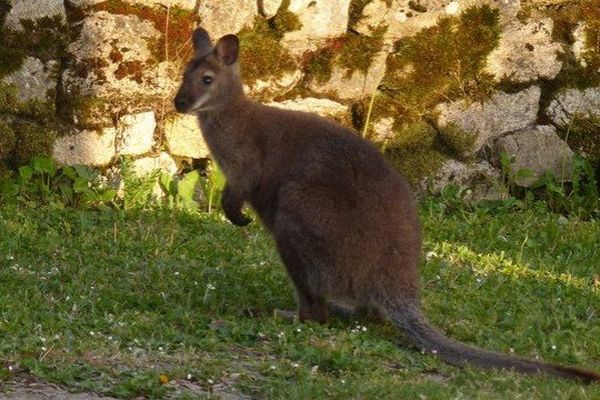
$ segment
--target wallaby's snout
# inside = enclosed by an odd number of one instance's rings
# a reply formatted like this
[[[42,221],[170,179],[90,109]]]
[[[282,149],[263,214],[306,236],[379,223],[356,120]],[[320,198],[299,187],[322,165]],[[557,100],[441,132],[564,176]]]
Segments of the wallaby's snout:
[[[186,98],[184,94],[181,93],[181,90],[176,96],[174,100],[174,106],[176,111],[182,113],[186,113],[188,110],[189,102]]]
[[[243,95],[237,64],[239,49],[239,39],[234,35],[227,35],[221,38],[214,47],[208,34],[204,29],[199,28],[194,31],[192,39],[195,53],[185,70],[182,83],[174,101],[174,106],[177,111],[183,113],[196,113],[217,108],[225,105],[237,96]]]

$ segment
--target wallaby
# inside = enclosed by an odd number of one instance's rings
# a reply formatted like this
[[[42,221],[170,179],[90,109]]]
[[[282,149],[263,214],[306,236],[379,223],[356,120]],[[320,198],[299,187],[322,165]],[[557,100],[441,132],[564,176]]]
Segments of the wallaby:
[[[235,35],[225,35],[213,47],[208,32],[198,27],[192,37],[195,53],[185,70],[182,83],[174,102],[177,111],[197,115],[204,139],[227,180],[222,199],[223,212],[234,225],[244,226],[251,221],[241,210],[245,202],[249,203],[275,239],[279,254],[296,289],[299,320],[324,322],[332,311],[370,309],[377,310],[405,332],[408,338],[415,346],[455,366],[471,365],[482,368],[509,369],[523,373],[542,373],[589,382],[600,381],[600,374],[577,368],[518,358],[473,347],[446,337],[430,325],[420,311],[418,266],[421,249],[421,236],[415,201],[407,181],[389,164],[375,147],[349,130],[314,114],[280,109],[263,105],[245,98],[241,81],[238,62],[239,42]]]

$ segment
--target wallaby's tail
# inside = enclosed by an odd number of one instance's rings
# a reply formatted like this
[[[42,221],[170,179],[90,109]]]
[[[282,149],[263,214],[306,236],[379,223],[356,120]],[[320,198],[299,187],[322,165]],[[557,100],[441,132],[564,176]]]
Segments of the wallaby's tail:
[[[543,373],[564,378],[577,379],[587,383],[600,382],[600,374],[582,369],[515,357],[505,354],[485,350],[465,344],[447,337],[431,326],[422,314],[417,301],[388,301],[385,308],[392,321],[405,332],[412,343],[430,354],[434,354],[446,362],[456,366],[470,365],[486,369],[507,369],[522,373]]]

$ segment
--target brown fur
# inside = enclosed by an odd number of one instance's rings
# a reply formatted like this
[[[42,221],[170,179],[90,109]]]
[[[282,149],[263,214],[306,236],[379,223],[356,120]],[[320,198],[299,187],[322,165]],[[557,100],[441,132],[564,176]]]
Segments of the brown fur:
[[[282,260],[296,289],[300,319],[324,322],[331,311],[341,305],[353,309],[375,309],[388,317],[403,330],[415,345],[455,365],[469,364],[483,368],[504,368],[526,373],[539,372],[586,381],[600,381],[600,375],[593,372],[517,358],[472,347],[445,337],[429,324],[421,314],[419,300],[418,267],[421,250],[421,233],[414,199],[406,180],[387,163],[376,148],[350,131],[314,114],[277,109],[251,101],[244,96],[237,66],[238,40],[233,34],[221,38],[214,49],[206,32],[199,28],[194,34],[196,55],[189,65],[175,102],[178,111],[196,113],[207,144],[228,180],[223,197],[224,213],[234,224],[245,225],[251,221],[242,213],[243,203],[248,202],[274,237]],[[209,85],[201,82],[208,73],[215,79]],[[200,107],[194,107],[198,99],[206,99]]]

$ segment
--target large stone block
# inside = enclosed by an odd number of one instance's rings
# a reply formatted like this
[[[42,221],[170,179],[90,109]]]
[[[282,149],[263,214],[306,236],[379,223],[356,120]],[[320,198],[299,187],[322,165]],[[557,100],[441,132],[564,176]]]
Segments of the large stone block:
[[[55,142],[53,148],[53,157],[59,162],[66,165],[71,165],[80,164],[100,167],[109,165],[112,162],[115,155],[115,144],[117,133],[116,128],[107,128],[100,131],[84,131],[73,135],[69,135],[58,138]]]
[[[30,57],[26,57],[21,68],[13,73],[4,78],[4,82],[15,87],[19,101],[24,102],[34,100],[53,103],[54,102],[57,85],[58,69],[58,62],[52,61],[45,63],[35,58]]]
[[[583,90],[575,89],[567,89],[558,94],[546,110],[546,114],[557,126],[568,125],[576,115],[581,117],[600,116],[600,86]]]
[[[498,47],[488,56],[487,63],[485,70],[497,80],[508,79],[514,82],[521,83],[542,79],[552,79],[556,77],[562,68],[562,62],[557,58],[561,49],[561,44],[552,41],[552,36],[553,23],[551,19],[543,19],[522,24],[517,21],[511,24],[502,31]]]
[[[267,105],[283,109],[308,112],[312,112],[322,116],[338,117],[347,115],[349,112],[349,107],[334,101],[328,99],[308,98],[298,98],[293,100],[287,100],[280,102],[272,102],[267,104]]]
[[[549,171],[560,181],[571,180],[573,168],[573,152],[566,143],[559,138],[553,126],[536,126],[536,127],[522,130],[501,138],[496,143],[496,149],[498,153],[504,152],[510,155],[512,161],[511,166],[511,174],[519,186],[529,187],[538,179]],[[522,170],[528,170],[531,174],[522,175],[518,173]]]
[[[500,198],[504,195],[499,189],[500,172],[487,161],[482,161],[471,163],[465,163],[452,159],[445,161],[437,171],[431,176],[424,179],[419,185],[421,190],[436,194],[440,193],[443,189],[449,185],[455,185],[464,188],[469,188],[467,193],[465,193],[465,198],[475,200],[491,200]]]
[[[373,58],[366,72],[358,69],[350,70],[335,64],[333,64],[330,78],[325,82],[312,81],[309,86],[313,92],[325,95],[331,94],[340,99],[347,100],[359,98],[372,95],[376,91],[384,76],[386,71],[386,60],[389,53],[385,50],[377,53]]]
[[[135,15],[117,15],[102,11],[92,14],[83,20],[80,34],[77,40],[69,45],[68,50],[74,57],[73,65],[63,73],[63,82],[67,99],[71,100],[75,121],[82,126],[102,126],[111,125],[116,116],[149,109],[164,103],[165,99],[171,98],[178,85],[179,73],[174,64],[166,61],[159,62],[155,53],[157,44],[161,34],[150,21],[144,20]]]
[[[64,0],[12,0],[12,7],[6,18],[6,26],[11,29],[16,30],[22,30],[23,28],[20,21],[22,19],[36,20],[45,17],[58,17],[65,22],[66,16],[64,5]]]
[[[156,123],[154,112],[150,111],[137,114],[123,116],[119,121],[117,129],[118,131],[117,150],[119,154],[136,156],[145,154],[151,151],[154,144],[154,132],[157,124]]]
[[[197,117],[193,115],[177,115],[166,121],[164,129],[165,140],[170,154],[181,157],[187,157],[195,159],[209,158],[209,150],[202,136],[202,133],[199,127]]]
[[[386,43],[390,44],[399,39],[413,35],[423,29],[436,25],[441,17],[457,15],[472,6],[480,6],[486,4],[500,10],[500,21],[513,21],[519,9],[520,0],[456,0],[452,1],[440,0],[415,1],[411,0],[374,0],[367,3],[353,28],[362,34],[371,35],[382,26],[388,26],[384,36]]]
[[[208,31],[213,39],[216,40],[226,34],[235,34],[247,26],[252,26],[254,19],[258,14],[258,6],[256,1],[218,0],[200,1],[198,11],[200,16],[201,26]]]
[[[442,128],[452,123],[467,133],[474,135],[474,142],[469,154],[474,154],[484,147],[489,141],[510,132],[525,128],[535,123],[537,117],[541,92],[539,86],[532,86],[527,89],[513,94],[498,92],[484,103],[470,103],[464,100],[438,105],[437,110],[440,114],[438,123]]]
[[[327,39],[336,37],[345,33],[347,29],[350,0],[342,0],[338,1],[326,0],[290,0],[288,10],[299,17],[302,27],[298,30],[292,31],[285,34],[282,43],[290,52],[297,54],[301,54],[308,50],[314,50]]]

